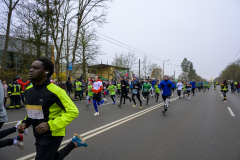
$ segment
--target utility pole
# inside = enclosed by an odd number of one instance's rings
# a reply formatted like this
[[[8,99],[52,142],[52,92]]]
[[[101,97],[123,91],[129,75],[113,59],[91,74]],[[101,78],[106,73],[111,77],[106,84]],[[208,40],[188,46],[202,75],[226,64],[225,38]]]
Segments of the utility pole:
[[[174,81],[175,79],[175,69],[174,71]]]
[[[102,79],[102,58],[101,61],[101,78],[99,79]]]
[[[140,58],[139,60],[139,80],[140,78]]]
[[[108,81],[109,79],[109,68],[108,70]],[[108,66],[108,62],[107,60],[107,64]]]
[[[165,76],[164,73],[164,60],[163,63],[163,78]]]
[[[169,59],[164,61],[163,62],[163,76],[165,76],[164,73],[164,62],[169,61],[171,60]]]

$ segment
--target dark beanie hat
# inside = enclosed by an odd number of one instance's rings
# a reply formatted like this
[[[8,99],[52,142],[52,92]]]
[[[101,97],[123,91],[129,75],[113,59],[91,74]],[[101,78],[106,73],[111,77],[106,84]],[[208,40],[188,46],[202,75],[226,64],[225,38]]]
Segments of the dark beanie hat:
[[[17,79],[18,78],[13,78],[13,81],[16,81]]]

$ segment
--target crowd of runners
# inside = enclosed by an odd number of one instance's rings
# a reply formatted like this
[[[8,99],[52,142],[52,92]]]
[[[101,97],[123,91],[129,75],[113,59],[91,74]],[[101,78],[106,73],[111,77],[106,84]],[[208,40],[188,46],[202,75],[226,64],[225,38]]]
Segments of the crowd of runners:
[[[23,83],[20,76],[14,78],[12,83],[7,85],[6,81],[0,82],[0,104],[1,108],[0,113],[0,129],[7,120],[7,114],[5,109],[7,97],[10,97],[10,105],[9,109],[13,110],[14,108],[18,109],[22,100],[27,110],[26,116],[14,126],[8,129],[0,131],[0,139],[1,139],[14,132],[19,132],[19,135],[11,139],[6,139],[0,140],[0,148],[6,146],[15,145],[22,149],[24,148],[23,139],[23,132],[26,136],[28,132],[27,128],[32,126],[34,135],[36,138],[36,150],[37,152],[36,159],[62,159],[68,155],[73,149],[82,146],[88,147],[87,142],[83,139],[78,134],[74,134],[72,140],[63,148],[59,152],[58,150],[64,136],[65,136],[66,126],[77,117],[79,113],[77,107],[70,98],[72,89],[75,89],[75,98],[79,97],[79,101],[82,102],[82,93],[84,82],[77,80],[72,84],[70,77],[66,83],[67,92],[56,85],[54,83],[51,78],[54,71],[54,65],[49,59],[41,58],[32,63],[29,76],[29,81]],[[139,106],[139,110],[148,106],[149,101],[159,102],[160,96],[165,104],[162,112],[165,116],[170,104],[170,100],[176,90],[179,99],[187,97],[190,101],[191,96],[195,96],[196,92],[206,92],[213,85],[215,90],[218,83],[214,82],[213,84],[206,81],[200,82],[196,82],[194,79],[190,81],[181,81],[179,80],[176,82],[165,75],[162,80],[155,80],[141,79],[134,75],[133,80],[127,80],[122,76],[119,81],[102,81],[99,76],[95,76],[93,80],[89,77],[84,89],[86,92],[86,109],[93,105],[95,110],[94,116],[99,116],[99,108],[103,103],[107,103],[106,95],[111,96],[112,104],[122,108],[128,99],[133,107]],[[220,83],[221,89],[225,103],[229,84],[225,81]],[[232,94],[239,90],[238,84],[233,82],[230,84]],[[29,82],[33,83],[25,89],[25,87]],[[116,99],[120,98],[120,102],[118,105]]]

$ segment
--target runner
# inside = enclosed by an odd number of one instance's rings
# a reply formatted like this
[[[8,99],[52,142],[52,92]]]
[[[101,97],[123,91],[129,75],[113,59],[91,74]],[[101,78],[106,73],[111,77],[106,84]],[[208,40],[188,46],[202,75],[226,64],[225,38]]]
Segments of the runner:
[[[188,98],[189,100],[191,96],[190,92],[191,93],[192,88],[191,84],[187,82],[187,84],[185,88],[187,90]]]
[[[86,99],[86,108],[89,108],[89,104],[91,103],[91,98],[93,98],[92,84],[92,82],[90,81],[88,81],[87,90],[87,94],[88,92]]]
[[[186,82],[184,82],[183,85],[183,98],[185,98],[185,94],[187,93],[186,86]]]
[[[161,82],[158,86],[158,88],[161,88],[163,92],[162,95],[163,100],[165,103],[164,107],[164,111],[161,112],[165,115],[169,106],[170,102],[171,90],[172,86],[174,89],[175,85],[169,80],[168,81],[168,76],[165,75],[164,78],[163,82],[162,80]]]
[[[199,81],[197,84],[198,90],[199,93],[201,90],[201,83]]]
[[[158,102],[159,95],[160,93],[160,89],[158,87],[159,83],[158,79],[156,83],[154,86],[155,94],[156,102]]]
[[[204,81],[203,84],[203,92],[205,92],[206,91],[207,85],[206,81]]]
[[[191,84],[192,92],[193,97],[195,93],[196,83],[194,78],[190,84]]]
[[[117,90],[118,98],[120,96],[121,92],[121,84],[119,80],[117,83]]]
[[[82,102],[81,95],[81,89],[82,83],[79,81],[78,80],[77,78],[74,86],[76,93],[76,97],[78,95],[80,99],[80,102]]]
[[[107,89],[110,91],[110,95],[112,100],[113,100],[114,104],[113,102],[114,106],[116,103],[114,99],[116,93],[115,88],[116,90],[116,86],[113,85],[111,81],[109,84],[110,84]]]
[[[23,133],[26,128],[32,126],[34,135],[36,139],[36,160],[44,159],[64,159],[74,148],[78,147],[83,146],[87,147],[87,143],[77,134],[75,134],[71,141],[63,148],[59,152],[58,150],[65,135],[66,127],[72,121],[78,116],[79,112],[77,108],[63,89],[55,85],[50,82],[49,77],[53,74],[54,70],[54,66],[51,60],[44,58],[40,58],[32,63],[29,76],[30,80],[34,81],[33,85],[29,86],[25,91],[26,103],[27,112],[28,114],[22,122],[17,127],[19,133]]]
[[[134,108],[136,105],[135,96],[137,96],[137,98],[140,104],[140,108],[139,106],[140,110],[142,107],[142,102],[140,98],[140,91],[142,86],[138,80],[137,81],[137,76],[134,76],[133,80],[134,78],[133,84],[132,99],[134,103],[133,106]]]
[[[93,94],[93,102],[96,113],[92,115],[97,116],[99,115],[98,109],[98,105],[99,107],[102,103],[106,102],[107,103],[106,99],[102,100],[101,99],[101,93],[103,89],[103,86],[102,81],[101,81],[99,76],[95,76],[95,81],[92,86],[92,89],[94,93]]]
[[[183,85],[181,81],[179,79],[177,84],[176,84],[178,96],[179,100],[181,97],[181,92],[183,88]]]
[[[118,105],[121,109],[122,105],[122,98],[130,99],[129,100],[131,104],[131,99],[132,98],[128,97],[128,93],[127,89],[128,83],[124,78],[125,77],[121,77],[121,91],[120,104]],[[124,102],[125,104],[125,99]]]
[[[221,90],[223,94],[224,99],[222,101],[226,102],[226,94],[228,91],[228,85],[226,81],[225,79],[221,87]]]
[[[146,78],[145,82],[142,87],[142,92],[144,99],[148,98],[147,99],[146,105],[148,105],[149,98],[149,94],[152,89],[150,82],[149,84],[148,81]]]

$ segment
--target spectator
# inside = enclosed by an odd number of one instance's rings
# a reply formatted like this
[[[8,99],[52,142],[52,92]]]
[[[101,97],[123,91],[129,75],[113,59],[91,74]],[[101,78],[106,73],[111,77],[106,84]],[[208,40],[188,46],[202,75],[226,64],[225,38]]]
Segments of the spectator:
[[[59,86],[59,84],[56,80],[54,84],[58,86]]]
[[[2,83],[4,90],[5,94],[4,103],[4,107],[6,107],[6,102],[8,93],[7,95],[7,93],[8,85],[7,85],[5,80],[4,79]]]
[[[84,98],[83,93],[84,93],[85,87],[84,79],[83,78],[81,82],[82,82],[81,88],[81,92],[79,93],[81,93],[81,97]]]
[[[26,86],[29,82],[29,80],[25,83],[22,82],[22,78],[19,76],[16,77],[18,82],[21,86],[23,91],[25,91],[25,84]],[[22,94],[21,97],[23,104],[25,103],[24,96],[24,94]]]
[[[71,96],[70,97],[72,90],[72,85],[71,78],[68,78],[68,81],[66,83],[67,90],[67,94],[70,98]]]
[[[62,83],[61,89],[62,88],[64,91],[66,88],[65,83]]]

